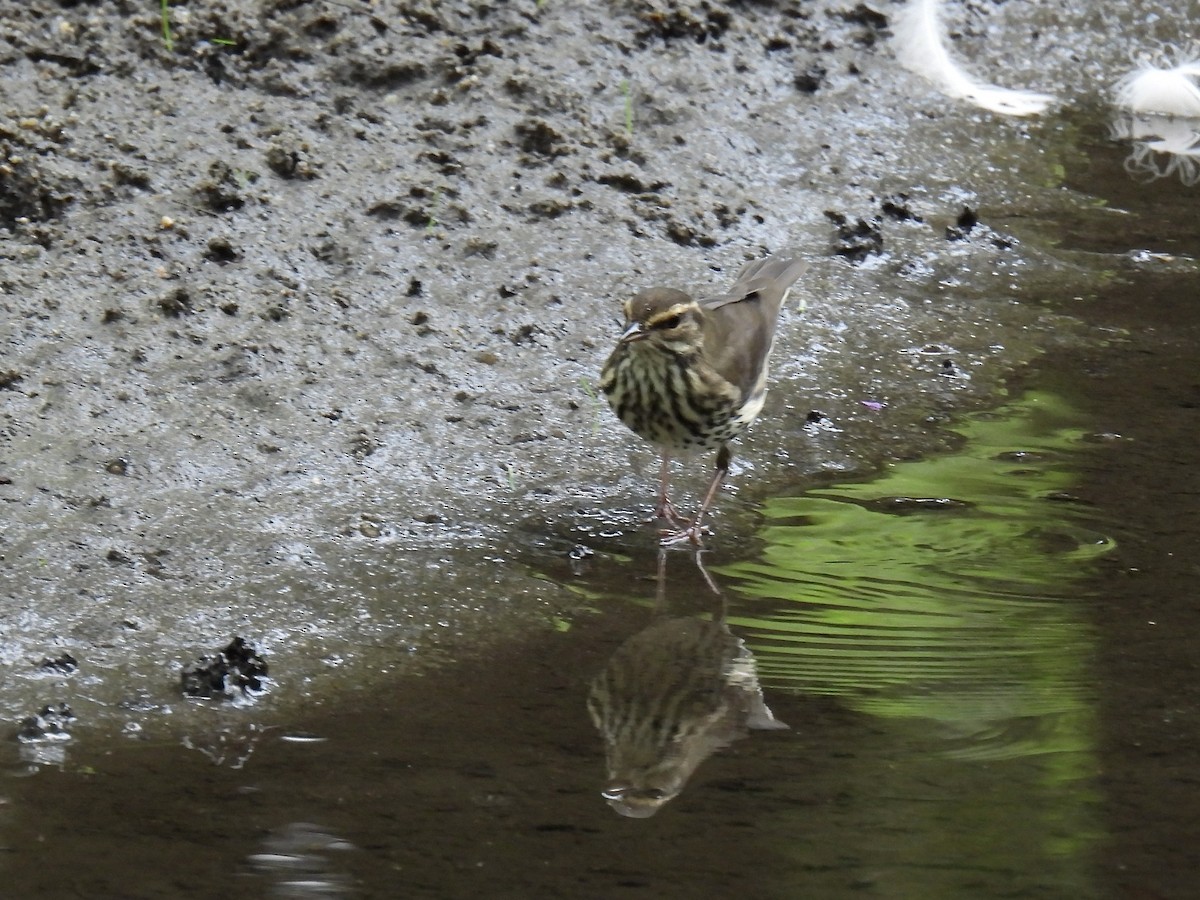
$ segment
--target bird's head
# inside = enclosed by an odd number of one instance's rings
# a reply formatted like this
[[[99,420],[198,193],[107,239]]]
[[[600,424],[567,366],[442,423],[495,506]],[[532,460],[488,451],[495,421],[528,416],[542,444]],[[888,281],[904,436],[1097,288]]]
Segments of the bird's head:
[[[703,340],[702,314],[696,301],[684,292],[668,288],[654,288],[638,293],[624,304],[625,326],[619,340],[621,344],[630,345],[642,342],[647,346],[676,353],[691,353],[699,350]]]

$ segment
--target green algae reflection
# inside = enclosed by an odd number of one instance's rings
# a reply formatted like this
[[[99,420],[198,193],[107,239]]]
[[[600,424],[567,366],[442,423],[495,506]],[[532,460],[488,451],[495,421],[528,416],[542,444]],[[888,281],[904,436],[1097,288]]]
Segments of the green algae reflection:
[[[764,684],[843,698],[852,707],[877,716],[919,718],[940,723],[945,735],[971,739],[945,748],[945,753],[998,756],[1077,748],[1088,741],[1086,677],[1093,636],[1077,601],[1082,580],[1092,573],[1092,562],[1114,546],[1089,518],[1090,509],[1070,496],[1083,435],[1071,408],[1053,394],[1032,393],[1007,408],[973,417],[956,429],[964,439],[960,453],[896,465],[881,478],[773,500],[767,505],[762,558],[721,569],[739,595],[784,602],[769,614],[731,620],[750,635]],[[1034,731],[1009,726],[1037,720]]]
[[[1091,866],[1101,830],[1094,784],[1096,719],[1091,668],[1095,636],[1087,618],[1086,586],[1095,583],[1095,561],[1114,547],[1089,509],[1070,494],[1086,447],[1079,417],[1055,394],[1033,393],[996,412],[972,417],[956,429],[964,439],[958,453],[896,465],[877,480],[822,489],[768,503],[762,556],[721,568],[724,584],[741,598],[731,622],[753,649],[768,700],[784,692],[832,697],[861,721],[851,742],[833,735],[842,733],[784,715],[802,742],[830,741],[842,783],[840,808],[819,824],[796,816],[792,875],[814,896],[859,896],[850,886],[871,883],[887,896],[945,900],[1017,896],[1102,897]]]

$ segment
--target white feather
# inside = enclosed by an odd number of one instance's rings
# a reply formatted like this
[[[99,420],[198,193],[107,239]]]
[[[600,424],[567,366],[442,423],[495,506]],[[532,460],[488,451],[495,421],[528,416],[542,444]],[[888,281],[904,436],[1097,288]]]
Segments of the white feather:
[[[1029,91],[1009,89],[976,80],[965,71],[950,55],[945,46],[939,14],[940,0],[911,0],[896,16],[893,29],[896,57],[902,65],[927,79],[949,96],[966,100],[981,108],[1004,115],[1027,116],[1043,113],[1056,98],[1052,95]]]
[[[1134,113],[1148,113],[1196,118],[1200,118],[1200,60],[1193,60],[1169,69],[1146,65],[1120,79],[1115,86],[1115,102],[1117,106]]]

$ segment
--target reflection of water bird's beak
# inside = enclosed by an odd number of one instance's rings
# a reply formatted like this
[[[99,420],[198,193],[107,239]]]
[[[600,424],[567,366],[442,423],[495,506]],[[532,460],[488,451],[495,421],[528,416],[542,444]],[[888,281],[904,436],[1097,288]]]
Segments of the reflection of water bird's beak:
[[[602,796],[617,813],[628,818],[648,818],[654,815],[671,796],[664,791],[658,790],[637,791],[630,786],[624,785],[611,785],[602,792]]]

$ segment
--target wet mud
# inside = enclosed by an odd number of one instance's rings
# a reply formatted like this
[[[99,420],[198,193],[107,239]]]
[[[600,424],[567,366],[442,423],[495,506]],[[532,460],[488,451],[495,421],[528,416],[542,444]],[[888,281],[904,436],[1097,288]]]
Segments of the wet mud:
[[[561,537],[601,516],[604,532],[632,528],[640,517],[650,453],[615,425],[594,387],[623,297],[652,283],[711,291],[749,258],[789,250],[815,262],[784,319],[766,428],[741,444],[763,486],[863,468],[937,442],[927,418],[984,400],[1066,323],[1033,304],[1012,302],[1031,288],[1017,276],[1038,254],[1017,245],[996,200],[1057,159],[1018,159],[1038,124],[959,119],[914,124],[885,112],[911,91],[928,110],[939,101],[915,75],[897,82],[883,41],[887,17],[832,5],[398,3],[375,11],[336,4],[186,4],[160,11],[116,5],[20,4],[6,12],[3,219],[5,602],[21,614],[0,645],[5,665],[68,650],[98,666],[162,667],[246,634],[301,664],[330,650],[311,641],[314,610],[356,604],[371,616],[317,615],[320,633],[343,657],[394,615],[372,587],[347,588],[347,570],[394,570],[394,559],[414,553],[406,580],[443,565],[444,548],[502,547],[531,514]],[[404,640],[433,643],[444,629],[471,631],[477,602],[406,603]],[[937,151],[950,133],[1014,163],[979,183],[974,162]],[[808,450],[795,441],[813,410],[830,417],[847,439]],[[916,194],[918,160],[937,157],[938,177]]]
[[[892,10],[833,3],[190,3],[169,6],[0,1],[0,877],[24,897],[223,897],[231,886],[279,897],[659,895],[1190,898],[1200,810],[1185,795],[1194,768],[1194,469],[1199,250],[1193,192],[1172,178],[1130,177],[1151,150],[1112,138],[1106,89],[1128,66],[1130,47],[1177,41],[1175,10],[1016,5],[949,9],[953,52],[1010,84],[1055,91],[1059,106],[1037,119],[1002,118],[949,99],[895,63]],[[1079,413],[1082,445],[1063,455],[1075,477],[1042,506],[1084,509],[1109,542],[1078,583],[1031,599],[1062,614],[1078,650],[1068,694],[1031,707],[1011,684],[975,710],[975,731],[937,706],[954,691],[887,670],[881,692],[798,689],[769,628],[794,612],[747,591],[738,565],[768,565],[773,526],[789,528],[800,560],[812,518],[772,518],[772,504],[885,475],[913,460],[949,458],[964,446],[956,427],[1044,390]],[[784,317],[761,422],[737,446],[706,560],[730,607],[726,632],[712,631],[713,589],[684,553],[670,554],[665,606],[655,595],[654,454],[621,428],[596,396],[624,297],[653,283],[704,291],[725,286],[741,264],[774,251],[812,261]],[[644,821],[614,815],[606,756],[624,735],[662,727],[656,704],[682,711],[670,790],[652,784]],[[722,651],[691,666],[635,648],[666,614]],[[985,595],[978,626],[985,665],[1008,663],[1004,632],[1021,614]],[[872,501],[886,515],[953,516],[983,505],[931,492]],[[1022,532],[1023,550],[1060,560],[1073,549],[1053,513]],[[641,668],[678,666],[677,691],[598,689]],[[676,474],[694,503],[712,461],[698,458]],[[855,585],[833,564],[812,585],[851,598]],[[887,704],[920,695],[928,717],[893,715]],[[1028,620],[1052,644],[1058,614]],[[978,560],[959,559],[947,571],[962,578]]]

